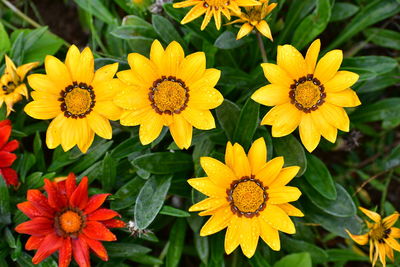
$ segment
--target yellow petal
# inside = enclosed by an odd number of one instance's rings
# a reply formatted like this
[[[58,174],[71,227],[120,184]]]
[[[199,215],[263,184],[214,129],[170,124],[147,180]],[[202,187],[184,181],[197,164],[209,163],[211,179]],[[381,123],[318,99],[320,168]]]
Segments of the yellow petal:
[[[72,45],[69,49],[66,56],[65,63],[71,75],[72,80],[74,81],[78,81],[78,67],[80,64],[80,58],[81,54],[78,48],[74,45]]]
[[[229,168],[233,169],[234,163],[234,161],[233,146],[228,140],[227,146],[226,144],[225,159],[225,163]]]
[[[262,181],[264,186],[269,186],[275,179],[278,175],[283,167],[284,161],[283,157],[276,157],[270,161],[265,164],[264,167],[255,174],[256,179],[258,179]]]
[[[337,135],[337,129],[326,121],[321,112],[317,110],[318,111],[311,112],[311,116],[315,126],[319,131],[321,135],[329,141],[333,143],[335,143]]]
[[[45,66],[46,72],[49,78],[56,84],[57,88],[64,90],[65,88],[66,87],[72,84],[72,82],[70,74],[66,66],[58,59],[52,56],[46,56],[45,61]]]
[[[216,86],[221,75],[221,71],[213,68],[209,68],[211,69],[206,69],[201,78],[193,83],[189,88],[191,92],[201,89],[205,87],[211,88]]]
[[[61,144],[64,151],[66,152],[68,151],[77,144],[77,140],[76,139],[77,134],[76,120],[71,118],[66,118],[63,122],[61,134]]]
[[[175,8],[181,8],[195,5],[202,2],[203,1],[197,0],[186,0],[188,1],[177,2],[179,3],[174,3],[173,6]]]
[[[280,208],[278,206],[267,203],[266,208],[260,213],[260,217],[263,219],[274,228],[280,231],[290,234],[294,234],[296,231],[295,227],[293,223],[287,214]]]
[[[222,104],[223,100],[223,96],[222,95],[219,91],[214,88],[206,87],[203,88],[198,90],[192,91],[189,92],[190,95],[188,103],[188,106],[191,107],[202,110],[211,109],[213,109],[217,107]]]
[[[236,39],[238,40],[249,34],[253,29],[254,27],[248,23],[244,23],[241,27],[237,35]]]
[[[106,65],[102,67],[95,72],[93,80],[93,84],[101,82],[109,81],[113,79],[118,69],[118,63],[116,63],[112,64]]]
[[[369,238],[368,233],[363,235],[354,235],[350,233],[347,229],[345,229],[346,233],[350,236],[352,240],[354,240],[357,244],[362,245],[366,245],[368,242]]]
[[[226,233],[224,245],[226,254],[230,254],[231,253],[238,247],[240,240],[239,238],[241,233],[240,224],[240,218],[236,216],[232,216],[231,220],[228,226]]]
[[[151,112],[147,112],[145,117],[143,117],[141,123],[139,131],[139,138],[142,144],[145,145],[149,144],[155,140],[160,134],[162,130],[163,126],[163,122],[162,118],[163,117],[158,114]]]
[[[182,61],[184,58],[184,53],[183,49],[179,43],[175,41],[172,41],[168,46],[165,51],[164,56],[164,61],[166,73],[163,75],[170,76],[168,75],[177,76],[178,71]]]
[[[199,17],[205,13],[207,9],[203,7],[203,2],[200,2],[191,9],[182,20],[181,23],[181,24],[185,24],[190,22]]]
[[[226,227],[227,227],[233,215],[233,214],[230,209],[230,206],[226,206],[228,207],[223,207],[216,211],[216,212],[206,223],[201,229],[200,232],[200,236],[205,236],[213,234],[220,231]]]
[[[215,23],[217,30],[220,30],[221,26],[221,10],[219,10],[213,9],[212,12],[213,10],[213,14]]]
[[[296,187],[286,186],[281,186],[283,187],[278,187],[270,188],[267,190],[268,198],[268,204],[279,204],[296,201],[301,195],[301,194],[300,190]]]
[[[111,139],[112,137],[112,129],[109,120],[95,112],[91,112],[87,117],[90,128],[98,135],[103,138],[107,139]]]
[[[75,74],[78,82],[82,82],[87,84],[91,84],[93,80],[94,74],[94,58],[92,52],[89,47],[86,47],[82,52],[80,57],[79,64],[77,67],[77,70]]]
[[[368,217],[372,220],[377,223],[381,221],[381,216],[377,213],[366,209],[361,207],[358,208]]]
[[[265,77],[267,78],[270,83],[277,84],[285,87],[290,88],[290,85],[294,83],[293,79],[290,77],[288,73],[279,66],[274,64],[268,63],[264,63],[260,65],[263,69]]]
[[[191,125],[187,122],[183,116],[178,114],[179,115],[174,115],[174,121],[169,127],[170,132],[175,142],[180,149],[187,149],[190,147],[192,139],[192,133],[193,129]]]
[[[289,216],[304,217],[304,215],[301,210],[298,209],[292,205],[288,203],[284,203],[282,204],[276,205],[286,212]]]
[[[335,127],[343,131],[348,132],[349,130],[350,122],[348,116],[346,112],[342,107],[338,107],[327,102],[324,103],[324,104],[319,107],[319,109],[325,120]]]
[[[25,79],[26,74],[32,69],[38,66],[39,64],[39,62],[31,62],[33,63],[28,63],[23,65],[19,67],[18,67],[16,71],[21,80],[21,81]]]
[[[112,79],[107,81],[93,82],[93,87],[95,92],[96,100],[97,101],[112,101],[115,96],[119,93],[124,90],[126,90],[127,86],[122,82],[118,79]]]
[[[191,54],[184,58],[178,71],[178,77],[183,80],[188,87],[202,77],[205,71],[206,65],[206,58],[204,52],[198,52]]]
[[[259,6],[262,4],[258,1],[252,0],[237,0],[235,1],[238,6],[245,6],[243,7],[250,6]]]
[[[60,114],[50,123],[46,133],[46,142],[47,146],[49,149],[53,149],[60,145],[61,141],[61,133],[63,122],[66,118],[64,114]]]
[[[117,73],[117,77],[124,83],[127,85],[142,85],[142,82],[140,78],[130,69],[128,70],[121,71]]]
[[[164,65],[163,59],[164,55],[164,50],[161,44],[158,40],[154,40],[151,47],[150,52],[150,60],[155,64],[158,69],[159,74],[160,73],[163,73]]]
[[[394,238],[400,238],[400,229],[395,227],[392,227],[391,230],[390,236]]]
[[[323,84],[324,84],[333,78],[339,69],[343,59],[343,54],[341,50],[332,50],[324,55],[319,61],[317,65],[314,73],[314,77],[316,77]]]
[[[194,188],[204,194],[211,197],[221,197],[226,198],[227,196],[226,192],[226,188],[221,187],[217,185],[208,178],[210,177],[205,177],[201,178],[195,178],[187,180],[188,183]]]
[[[289,166],[291,167],[282,168],[281,170],[275,179],[268,185],[270,188],[281,187],[286,185],[287,184],[296,176],[300,169],[300,167],[296,166]]]
[[[384,267],[386,267],[386,253],[385,244],[377,243],[378,250],[379,256],[379,258],[383,266]]]
[[[391,261],[394,262],[394,255],[393,250],[390,246],[386,244],[385,246],[385,250],[386,254]]]
[[[398,219],[400,215],[398,212],[393,213],[392,215],[388,216],[387,217],[383,219],[383,224],[386,228],[390,228],[395,224]]]
[[[254,218],[247,218],[244,217],[240,218],[241,222],[242,220],[240,232],[243,234],[240,236],[240,244],[243,253],[246,257],[251,258],[254,254],[256,250],[260,233],[260,226],[258,220]]]
[[[35,100],[27,104],[24,109],[25,113],[34,118],[37,119],[45,120],[54,118],[61,113],[60,104],[60,102],[54,101],[39,100]]]
[[[131,68],[133,75],[139,78],[142,82],[142,86],[148,88],[150,88],[155,80],[159,79],[160,77],[158,76],[157,69],[153,62],[151,61],[147,58],[137,53],[132,53],[128,55],[128,62]]]
[[[280,137],[285,136],[293,132],[299,125],[302,119],[302,113],[293,105],[289,103],[284,105],[281,105],[286,107],[279,117],[276,118],[272,126],[272,136],[275,137]]]
[[[253,100],[263,105],[270,106],[280,105],[285,103],[290,102],[289,93],[289,87],[285,87],[277,84],[270,84],[260,88],[256,91],[255,91],[251,97]]]
[[[289,103],[285,103],[285,104],[275,106],[265,115],[261,122],[261,125],[274,125],[275,122],[280,120],[284,116],[288,116],[292,115],[292,113],[296,112],[299,113],[293,116],[295,116],[295,117],[299,116],[298,114],[303,114],[302,113],[302,112],[296,109],[293,104]]]
[[[225,189],[226,190],[229,186],[232,181],[233,179],[234,181],[236,177],[232,170],[227,166],[221,162],[213,158],[209,157],[201,157],[200,159],[200,163],[202,167],[211,181],[217,185]]]
[[[307,67],[304,59],[301,53],[297,49],[290,45],[285,45],[281,46],[278,46],[277,58],[277,62],[278,66],[285,70],[290,76],[294,80],[298,80],[298,79],[307,75]]]
[[[11,59],[6,55],[5,54],[6,67],[4,73],[7,73],[11,75],[13,81],[19,80],[18,79],[16,69],[17,71],[17,69],[15,65]]]
[[[251,173],[254,174],[258,173],[258,171],[262,169],[266,163],[267,159],[267,147],[264,138],[260,138],[253,142],[253,143],[248,153],[248,158],[251,168]]]
[[[353,72],[347,71],[339,71],[333,76],[334,77],[324,84],[325,89],[328,93],[341,91],[351,87],[352,86],[358,81],[359,77],[359,75]]]
[[[262,218],[258,218],[260,226],[260,236],[264,241],[272,250],[279,251],[280,249],[280,243],[279,232],[269,224],[263,219]]]
[[[190,212],[206,210],[211,209],[218,208],[227,203],[227,202],[226,198],[218,197],[210,197],[212,198],[207,198],[191,206],[189,209]]]
[[[120,121],[121,125],[128,126],[133,126],[140,125],[144,119],[144,118],[147,119],[149,115],[148,113],[153,114],[153,116],[154,116],[158,115],[150,108],[152,107],[147,107],[145,108],[133,111],[127,110],[123,111],[121,115]]]
[[[307,53],[305,59],[307,66],[307,70],[308,74],[313,74],[315,69],[316,64],[320,50],[321,43],[319,39],[317,39],[311,44],[307,51]]]
[[[192,125],[196,128],[198,129],[205,130],[209,130],[215,128],[215,122],[214,118],[212,114],[209,110],[200,110],[189,107],[187,107],[182,113],[183,117]]]
[[[99,101],[98,103],[97,101],[93,110],[106,118],[110,120],[116,120],[120,119],[122,113],[122,109],[115,105],[114,102],[110,101]]]
[[[233,159],[234,161],[233,166],[233,170],[237,178],[248,177],[252,176],[251,175],[251,170],[248,158],[242,146],[237,143],[235,143],[233,147]]]
[[[89,148],[93,142],[94,138],[94,131],[89,127],[88,120],[84,119],[79,119],[81,120],[77,120],[77,129],[76,127],[77,135],[77,145],[79,149],[80,149],[82,153],[86,153]]]
[[[272,41],[273,41],[273,39],[272,35],[271,30],[268,24],[265,20],[262,20],[255,26],[260,33]]]
[[[328,92],[326,97],[326,101],[337,106],[342,107],[354,107],[360,105],[361,105],[361,103],[357,95],[353,90],[349,89],[345,89],[345,90],[338,92]]]
[[[34,90],[48,94],[51,94],[55,96],[59,97],[61,90],[64,90],[65,88],[60,87],[49,78],[49,76],[42,74],[32,74],[28,76],[28,82],[29,84]]]
[[[310,114],[303,114],[303,117],[299,126],[299,129],[301,140],[306,149],[311,153],[318,145],[320,141],[320,137],[321,137],[319,130],[315,125],[312,119]],[[327,103],[324,103],[323,106],[326,106]]]
[[[146,107],[150,107],[151,103],[149,99],[149,94],[148,96],[149,91],[143,90],[142,88],[136,87],[125,87],[120,93],[116,95],[114,99],[114,103],[118,106],[125,109],[132,110],[138,110],[142,109]]]

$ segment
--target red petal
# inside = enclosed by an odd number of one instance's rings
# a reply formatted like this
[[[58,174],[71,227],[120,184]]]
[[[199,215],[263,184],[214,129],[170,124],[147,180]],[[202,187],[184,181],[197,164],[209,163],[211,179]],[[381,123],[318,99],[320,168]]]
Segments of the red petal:
[[[45,237],[46,236],[39,236],[41,237],[35,236],[31,236],[27,241],[26,245],[25,246],[26,250],[34,250],[38,249]]]
[[[37,264],[39,263],[52,254],[56,251],[59,250],[63,243],[63,238],[58,236],[54,233],[53,233],[46,236],[41,244],[32,260],[33,264]]]
[[[86,226],[83,230],[83,233],[88,237],[96,240],[109,241],[115,241],[116,239],[115,235],[107,228],[101,223],[100,222],[92,221],[88,221],[86,222]]]
[[[78,239],[72,239],[72,243],[73,255],[75,260],[78,264],[81,267],[90,267],[89,249],[88,246],[84,240],[80,238],[76,238]]]
[[[109,195],[112,195],[110,194],[96,194],[98,195],[94,195],[90,198],[86,207],[84,210],[84,213],[87,214],[91,213],[100,207],[102,207],[101,206]]]
[[[0,173],[3,177],[8,185],[18,186],[19,181],[18,180],[18,175],[16,171],[11,168],[2,168],[1,170],[0,168]]]
[[[71,261],[72,255],[72,246],[70,237],[68,237],[63,240],[63,243],[59,251],[59,263],[58,267],[68,267]]]
[[[11,121],[9,120],[3,120],[1,121],[0,122],[0,134],[1,132],[1,127],[8,125],[11,125]]]
[[[27,201],[22,203],[17,204],[18,209],[24,213],[27,216],[32,219],[35,217],[47,217],[52,218],[35,207],[31,202]]]
[[[11,152],[15,150],[19,147],[19,142],[17,140],[13,140],[9,142],[3,147],[2,151],[3,150],[4,151]]]
[[[0,168],[9,167],[10,167],[15,160],[16,160],[17,156],[15,154],[8,152],[4,151],[0,151]]]
[[[126,227],[126,226],[125,222],[124,222],[120,220],[114,219],[110,219],[112,220],[102,221],[103,225],[104,225],[109,228],[121,228]]]
[[[55,232],[53,225],[54,225],[54,221],[44,217],[36,217],[29,221],[20,224],[14,229],[19,233],[27,234],[31,235],[36,236],[41,236],[50,234]]]
[[[9,138],[11,133],[12,127],[9,125],[0,125],[0,150],[3,150],[3,146],[5,145]]]
[[[39,190],[33,189],[32,190],[28,190],[27,194],[27,198],[32,204],[34,206],[42,212],[47,216],[52,217],[54,216],[55,211],[49,204],[47,199]]]
[[[82,210],[86,207],[88,200],[88,178],[84,176],[79,185],[72,194],[70,200],[70,205],[74,207],[77,207]]]
[[[117,216],[121,217],[116,211],[108,209],[99,209],[86,216],[88,220],[98,221],[102,221],[111,219]]]
[[[75,174],[71,173],[70,173],[66,181],[66,191],[68,199],[71,197],[76,188],[76,178]]]
[[[102,243],[98,241],[87,237],[84,234],[79,237],[82,238],[83,238],[88,245],[98,257],[104,261],[108,261],[108,255],[106,250]]]
[[[44,179],[45,185],[44,187],[47,193],[48,197],[48,202],[50,205],[52,207],[57,210],[59,210],[67,206],[65,195],[63,196],[59,191],[56,182],[51,182],[50,180],[46,179]]]

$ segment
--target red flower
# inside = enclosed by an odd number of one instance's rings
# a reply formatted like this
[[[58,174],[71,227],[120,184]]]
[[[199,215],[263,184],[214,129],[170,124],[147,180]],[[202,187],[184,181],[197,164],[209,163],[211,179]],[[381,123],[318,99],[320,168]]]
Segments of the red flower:
[[[18,176],[15,170],[12,169],[11,166],[17,157],[14,153],[10,153],[18,148],[19,144],[17,140],[13,140],[8,142],[11,132],[12,128],[10,120],[4,120],[0,122],[0,174],[5,180],[8,185],[18,186]]]
[[[107,252],[100,241],[115,241],[117,237],[107,228],[116,227],[124,227],[125,223],[119,220],[113,218],[120,215],[116,212],[109,209],[101,208],[101,206],[109,194],[99,194],[88,198],[88,180],[85,176],[77,187],[76,183],[76,179],[75,175],[71,173],[66,180],[58,182],[53,182],[47,179],[44,180],[47,197],[38,190],[28,190],[27,197],[28,201],[21,203],[17,205],[18,209],[28,216],[31,220],[18,225],[15,230],[20,233],[31,235],[24,247],[28,250],[37,250],[32,262],[36,265],[55,252],[59,250],[59,267],[68,266],[73,255],[76,262],[82,267],[90,266],[89,247],[103,262],[108,260]]]

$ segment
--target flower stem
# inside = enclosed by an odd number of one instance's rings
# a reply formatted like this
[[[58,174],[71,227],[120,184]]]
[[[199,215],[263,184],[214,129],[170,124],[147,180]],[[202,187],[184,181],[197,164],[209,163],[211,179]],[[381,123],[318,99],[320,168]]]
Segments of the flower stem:
[[[26,15],[22,12],[15,6],[10,2],[6,0],[1,0],[2,3],[9,8],[20,17],[36,28],[40,28],[41,26],[41,25]]]
[[[268,62],[268,61],[264,45],[261,34],[258,32],[255,34],[257,35],[258,43],[259,48],[261,53],[262,59],[264,63]]]

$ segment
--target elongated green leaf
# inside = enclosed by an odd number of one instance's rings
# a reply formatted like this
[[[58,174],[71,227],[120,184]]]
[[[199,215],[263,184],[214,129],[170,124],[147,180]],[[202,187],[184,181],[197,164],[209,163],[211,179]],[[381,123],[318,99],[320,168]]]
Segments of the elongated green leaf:
[[[369,259],[367,256],[363,256],[349,249],[329,249],[325,251],[328,253],[329,257],[329,261],[336,262],[356,261],[369,261]]]
[[[142,188],[137,198],[135,208],[135,222],[138,228],[143,229],[147,228],[153,221],[161,209],[170,186],[171,182],[171,177],[157,177],[153,176],[148,180]]]
[[[43,150],[42,149],[42,141],[39,132],[36,132],[35,138],[34,139],[33,150],[36,157],[37,162],[36,164],[39,170],[44,171],[46,170],[46,168]]]
[[[310,255],[314,263],[322,263],[327,261],[328,259],[328,255],[324,250],[313,244],[304,241],[291,238],[285,235],[282,235],[282,248],[286,251],[293,253],[294,252],[308,252]]]
[[[374,24],[385,19],[394,15],[400,11],[400,2],[396,0],[376,0],[372,1],[366,6],[348,23],[346,27],[341,33],[337,35],[338,37],[328,46],[327,50],[330,50],[339,46],[348,40],[359,32],[363,30],[369,26]]]
[[[323,162],[319,159],[311,154],[307,154],[307,169],[304,175],[309,184],[324,197],[331,200],[335,200],[337,196],[335,185],[331,175],[329,171]]]
[[[165,205],[161,208],[160,214],[165,215],[176,217],[190,217],[190,213],[189,213],[186,211],[169,206]]]
[[[72,167],[71,172],[77,173],[82,171],[93,165],[96,161],[102,157],[111,146],[113,142],[114,141],[111,141],[107,142],[101,142],[94,146],[89,149],[88,151],[79,162]]]
[[[334,6],[333,4],[331,19],[330,20],[331,22],[344,20],[347,19],[352,16],[359,11],[359,7],[356,5],[350,3],[344,2],[335,2]]]
[[[300,50],[312,41],[326,28],[330,19],[331,15],[331,11],[330,0],[317,0],[317,5],[315,11],[310,15],[303,20],[297,28],[294,34],[292,41],[293,45]]]
[[[116,159],[121,159],[127,157],[132,154],[136,153],[144,149],[144,147],[140,142],[138,136],[136,136],[128,139],[122,142],[114,148],[111,152],[111,157],[115,158]]]
[[[4,53],[8,52],[11,46],[11,43],[8,35],[2,23],[0,21],[0,54],[4,54]],[[1,63],[1,59],[0,61]]]
[[[398,74],[397,68],[394,69],[394,70],[388,73],[382,74],[372,79],[370,79],[364,83],[359,87],[356,89],[357,93],[363,94],[364,93],[374,92],[377,91],[382,90],[397,83],[398,83],[397,72]]]
[[[276,156],[284,156],[284,167],[295,166],[299,166],[300,170],[296,177],[301,176],[306,171],[307,165],[307,161],[304,150],[302,146],[294,136],[290,135],[287,136],[273,139],[273,143],[274,151]]]
[[[256,251],[253,257],[249,259],[249,264],[250,262],[251,267],[257,267],[261,266],[265,267],[269,267],[271,266],[267,260],[261,255],[260,250],[256,250]]]
[[[154,27],[154,29],[161,38],[162,40],[168,44],[172,42],[172,41],[176,41],[183,46],[185,46],[185,42],[170,21],[166,18],[162,17],[163,16],[153,14],[152,19],[152,23]]]
[[[371,42],[379,46],[380,46],[393,49],[400,50],[400,33],[390,30],[378,28],[368,28],[370,29],[366,29],[363,33],[366,38],[370,39]]]
[[[16,168],[19,175],[19,180],[20,178],[21,182],[25,182],[25,178],[31,168],[35,165],[36,161],[36,157],[32,153],[24,152],[25,153],[18,158],[17,166]]]
[[[169,245],[166,260],[166,266],[169,267],[177,267],[179,264],[181,258],[184,245],[185,238],[187,225],[185,220],[183,219],[177,219],[170,232],[169,241]]]
[[[74,0],[78,5],[81,8],[90,14],[94,15],[96,17],[102,21],[108,24],[116,24],[116,20],[112,14],[110,13],[109,9],[105,7],[101,0]]]
[[[209,255],[209,246],[208,237],[202,237],[198,234],[195,234],[194,237],[194,244],[198,255],[203,264],[207,264]]]
[[[393,118],[398,118],[400,115],[400,98],[387,98],[372,104],[362,106],[355,111],[355,112],[351,114],[351,119],[356,122],[369,122],[376,121],[385,120]]]
[[[103,163],[103,173],[101,181],[103,186],[104,191],[111,191],[114,186],[116,181],[117,167],[117,160],[116,160],[107,152],[104,158]]]
[[[230,31],[225,31],[215,40],[214,45],[215,46],[221,49],[232,49],[237,48],[243,45],[245,42],[243,39],[237,40],[236,41],[236,37],[234,33]]]
[[[378,74],[378,75],[386,73],[391,71],[398,66],[398,64],[396,60],[392,58],[384,56],[363,56],[359,57],[345,58],[343,61],[343,67],[346,68],[352,68],[365,70],[370,71],[372,71]]]
[[[156,33],[154,32],[153,28],[150,28],[142,26],[135,26],[130,25],[126,26],[120,26],[115,28],[111,33],[111,35],[124,40],[150,40],[156,37]]]
[[[234,133],[236,128],[237,122],[238,121],[234,118],[238,118],[240,115],[240,108],[234,103],[226,99],[225,99],[223,103],[216,109],[216,114],[219,122],[222,128],[225,132],[229,140],[233,141]]]
[[[295,254],[291,254],[284,257],[273,265],[273,267],[287,267],[291,266],[302,267],[312,267],[312,263],[310,254],[308,253],[297,253]]]
[[[134,165],[139,168],[147,171],[154,174],[168,174],[185,171],[190,171],[193,167],[193,163],[192,159],[190,155],[185,153],[179,152],[171,153],[173,152],[158,152],[144,155],[136,158],[133,162]]]
[[[254,134],[259,123],[259,104],[255,102],[250,98],[249,98],[243,107],[238,120],[235,130],[233,138],[234,142],[241,144],[245,150],[249,148]]]
[[[138,177],[135,177],[119,189],[113,196],[115,200],[111,202],[111,208],[117,210],[123,209],[133,205],[135,204],[137,197],[141,189],[145,182],[146,181]]]
[[[10,214],[10,199],[8,189],[4,179],[2,175],[0,173],[0,230],[3,226],[11,223]]]
[[[387,170],[400,166],[400,145],[399,145],[391,151],[388,157],[388,158],[383,161],[384,169]]]
[[[109,257],[123,258],[135,256],[141,256],[151,251],[152,250],[148,248],[137,244],[127,243],[119,243],[113,242],[115,243],[110,243],[104,244],[108,253]]]

